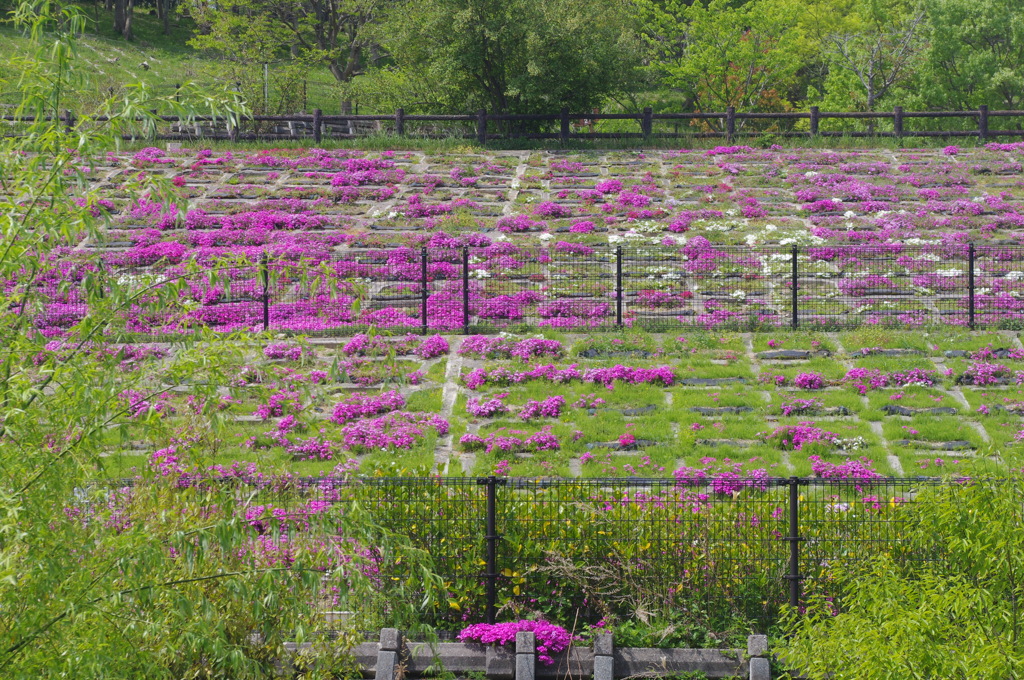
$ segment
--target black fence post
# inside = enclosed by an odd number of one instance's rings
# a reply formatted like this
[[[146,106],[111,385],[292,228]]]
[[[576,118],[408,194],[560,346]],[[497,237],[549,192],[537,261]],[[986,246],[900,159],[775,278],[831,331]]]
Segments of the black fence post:
[[[969,319],[969,327],[971,331],[975,330],[975,276],[974,272],[975,268],[975,251],[974,244],[970,243],[968,247],[968,297]]]
[[[791,327],[795,330],[799,327],[798,306],[798,246],[794,244],[791,250]]]
[[[262,303],[263,325],[263,331],[266,332],[269,328],[269,265],[268,256],[265,251],[261,256],[260,261],[260,272],[262,287]]]
[[[462,251],[463,297],[463,334],[468,335],[469,331],[470,314],[469,303],[469,250],[468,246],[464,246]]]
[[[735,107],[729,106],[726,111],[726,132],[728,141],[732,143],[735,133]]]
[[[622,303],[623,299],[622,278],[622,247],[617,245],[616,252],[616,325],[622,327]]]
[[[65,110],[64,114],[65,126],[65,130],[66,134],[71,134],[73,129],[75,120],[73,114],[71,110]]]
[[[559,140],[561,145],[566,146],[568,143],[570,136],[570,128],[569,109],[566,107],[562,107],[560,111],[560,127]]]
[[[428,251],[425,246],[421,251],[421,318],[422,334],[426,335],[428,327],[428,315],[427,311],[428,289]]]
[[[322,110],[318,108],[313,110],[312,128],[313,126],[313,141],[319,144],[322,140]]]
[[[818,136],[819,132],[819,106],[811,106],[809,111],[810,119],[810,136],[813,138]]]
[[[405,129],[404,108],[397,108],[395,115],[395,125],[396,135],[400,137],[405,136]]]
[[[642,133],[644,138],[647,139],[651,137],[653,129],[653,108],[649,106],[644,108],[641,124]]]
[[[485,108],[477,111],[477,140],[480,145],[486,145],[487,139],[487,116]]]
[[[799,569],[800,551],[799,544],[802,539],[799,535],[799,487],[801,480],[797,477],[792,477],[788,480],[789,502],[789,535],[786,539],[790,545],[789,568],[788,573],[785,578],[789,581],[789,604],[796,609],[800,606],[802,576]]]
[[[988,121],[989,107],[986,105],[980,105],[978,111],[979,115],[978,120],[978,130],[979,140],[983,142],[987,139],[989,131],[988,128]]]
[[[499,484],[504,484],[504,479],[500,480],[494,476],[478,479],[477,483],[484,486],[486,491],[486,532],[485,536],[486,544],[485,568],[486,590],[486,622],[494,625],[496,618],[496,590],[498,573],[497,568],[497,543],[500,538],[497,532],[496,521],[496,489]]]
[[[894,133],[897,138],[902,138],[904,133],[903,124],[903,106],[894,106]]]

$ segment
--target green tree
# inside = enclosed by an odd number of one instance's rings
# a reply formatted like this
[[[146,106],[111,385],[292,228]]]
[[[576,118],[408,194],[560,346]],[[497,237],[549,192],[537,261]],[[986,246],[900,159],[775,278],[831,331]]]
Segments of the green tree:
[[[651,64],[663,84],[683,94],[696,111],[721,111],[730,105],[744,111],[781,110],[789,105],[786,95],[801,64],[804,45],[797,21],[799,15],[795,5],[779,0],[757,0],[737,5],[726,0],[711,0],[706,5],[698,0],[692,4],[679,0],[640,0],[637,5],[644,20],[646,42],[652,53]]]
[[[1024,62],[1024,15],[1019,4],[1013,0],[926,0],[928,46],[920,80],[920,89],[927,105],[941,108],[970,109],[985,104],[995,108],[1015,110],[1021,108],[1024,97],[1024,73],[1020,67]]]
[[[307,50],[296,50],[297,57],[288,61],[283,69],[275,68],[271,71],[267,65],[278,61],[287,53],[293,37],[293,33],[268,14],[254,12],[247,1],[226,0],[214,6],[204,2],[194,2],[187,5],[190,15],[205,29],[188,41],[190,45],[205,52],[223,55],[223,60],[213,62],[214,74],[238,85],[240,93],[252,112],[258,114],[278,114],[293,113],[301,108],[302,79],[311,65],[317,61]]]
[[[482,108],[495,113],[551,113],[564,106],[575,112],[588,111],[607,97],[631,90],[637,83],[639,51],[626,4],[612,0],[412,0],[395,6],[373,34],[389,58],[387,65],[372,69],[352,85],[352,95],[379,108],[405,107],[410,110],[465,111]]]
[[[826,106],[842,110],[875,111],[886,96],[908,81],[918,66],[924,45],[923,28],[924,13],[919,7],[907,4],[904,0],[856,0],[840,21],[826,23],[826,31],[818,36],[829,66],[829,73],[824,84]]]
[[[364,62],[363,50],[371,44],[366,36],[367,28],[384,4],[384,0],[229,0],[225,2],[211,2],[207,0],[192,0],[189,11],[202,17],[202,22],[223,38],[222,42],[200,40],[205,47],[217,49],[229,56],[241,49],[250,49],[260,37],[238,26],[239,20],[251,20],[269,33],[261,39],[270,48],[279,45],[286,46],[293,57],[299,57],[306,63],[320,63],[327,67],[338,82],[345,83],[363,70]]]

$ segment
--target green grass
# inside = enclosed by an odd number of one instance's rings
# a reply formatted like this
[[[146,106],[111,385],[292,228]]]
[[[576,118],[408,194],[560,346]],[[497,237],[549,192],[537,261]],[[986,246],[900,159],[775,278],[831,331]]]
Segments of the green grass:
[[[133,19],[134,41],[128,42],[113,31],[112,13],[103,10],[99,3],[81,5],[90,20],[88,32],[79,39],[78,56],[90,79],[89,87],[78,93],[78,107],[72,101],[66,108],[84,110],[95,104],[99,96],[120,91],[128,84],[144,83],[160,95],[169,96],[175,92],[177,84],[188,82],[210,88],[224,87],[220,63],[214,56],[198,52],[187,44],[196,27],[191,19],[177,15],[171,18],[169,34],[164,35],[162,23],[144,7],[136,7]],[[306,79],[306,111],[321,108],[325,113],[340,113],[340,101],[337,84],[326,67],[309,69]],[[14,55],[25,54],[31,47],[30,40],[10,26],[0,24],[0,79],[14,78],[18,75],[9,64]],[[19,95],[15,89],[0,92],[0,104],[15,104]],[[274,71],[278,66],[271,67],[271,82],[274,83]]]
[[[334,376],[324,385],[299,384],[304,409],[298,418],[309,426],[304,436],[320,433],[337,441],[340,427],[325,419],[340,399],[354,392],[330,367],[341,352],[338,345],[317,345],[315,357],[299,362],[267,361],[261,354],[262,343],[255,340],[236,350],[234,376],[244,364],[261,372],[263,383],[230,387],[227,391],[239,402],[224,410],[225,423],[210,433],[213,449],[201,464],[247,462],[296,474],[324,474],[349,456],[357,458],[364,474],[463,474],[463,460],[471,459],[467,472],[488,475],[505,459],[513,476],[667,476],[681,464],[701,467],[705,458],[739,463],[744,471],[764,467],[773,475],[811,474],[812,455],[834,463],[864,456],[883,474],[940,470],[934,459],[963,459],[973,452],[928,451],[920,444],[895,444],[902,439],[929,442],[965,440],[997,465],[1020,458],[1021,445],[1014,440],[1024,421],[1020,416],[994,410],[995,405],[1024,400],[1024,387],[960,387],[944,377],[939,387],[872,390],[862,396],[852,387],[810,391],[757,383],[747,348],[759,351],[772,338],[786,346],[809,346],[810,342],[849,347],[862,340],[880,346],[870,334],[857,331],[835,335],[785,334],[686,333],[686,345],[675,336],[626,331],[599,335],[554,334],[566,345],[566,356],[556,365],[607,366],[670,366],[679,378],[744,376],[748,383],[713,386],[618,385],[612,390],[593,384],[536,381],[472,391],[460,387],[448,418],[454,456],[447,466],[434,462],[439,440],[431,431],[410,448],[393,451],[336,452],[334,461],[295,461],[280,445],[260,450],[242,445],[253,436],[265,441],[278,422],[247,420],[285,375],[323,370]],[[175,392],[170,398],[179,415],[159,420],[156,430],[130,421],[105,433],[102,475],[110,478],[142,474],[152,451],[170,445],[187,411],[187,394]],[[447,358],[422,362],[410,356],[392,360],[366,361],[362,373],[384,379],[391,372],[425,371],[424,382],[416,387],[397,380],[361,389],[368,392],[400,388],[408,399],[405,410],[441,414]],[[907,357],[859,356],[852,359],[817,358],[761,367],[791,377],[800,372],[818,371],[833,381],[843,375],[847,363],[889,371],[934,367],[937,360],[959,372],[970,363],[962,359],[943,359],[933,354]],[[550,426],[562,448],[525,455],[465,451],[458,439],[469,430],[484,435],[506,428],[528,434]],[[779,427],[808,421],[843,438],[863,437],[867,447],[843,453],[821,443],[796,451],[784,451],[766,434]],[[888,333],[888,344],[906,347],[982,347],[998,339],[1000,346],[1013,346],[1008,335],[951,333],[939,337],[923,330]],[[565,399],[561,417],[523,422],[516,415],[524,403],[558,394]],[[511,412],[492,421],[471,416],[465,409],[468,397],[489,398],[501,393]],[[813,412],[782,416],[781,404],[796,399],[814,400],[824,408],[845,407],[852,415],[827,417]],[[892,404],[918,409],[952,405],[957,415],[886,416],[881,409]],[[137,389],[156,388],[169,378],[159,366],[147,366],[127,378],[141,382]],[[579,358],[580,351],[593,349],[653,351],[653,358],[611,357]],[[600,442],[615,442],[626,432],[654,443],[634,452],[594,445]],[[750,412],[703,415],[692,411],[696,407],[747,406]],[[517,360],[486,360],[482,365],[522,370],[528,366]],[[572,406],[582,397],[604,400],[593,409]],[[211,375],[186,376],[195,385],[211,379]],[[652,407],[650,411],[627,415],[622,410]],[[890,466],[890,453],[898,458],[903,470]],[[462,338],[448,338],[454,352]],[[950,391],[960,391],[969,407]],[[977,430],[983,427],[991,443]],[[881,436],[871,427],[878,422]]]

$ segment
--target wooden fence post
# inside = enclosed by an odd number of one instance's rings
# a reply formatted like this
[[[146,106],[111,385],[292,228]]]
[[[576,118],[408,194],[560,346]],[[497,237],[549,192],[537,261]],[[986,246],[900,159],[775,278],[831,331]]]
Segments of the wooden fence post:
[[[395,115],[395,125],[396,135],[400,137],[405,136],[405,131],[404,108],[397,108]]]
[[[649,106],[644,108],[641,126],[642,133],[645,139],[650,138],[653,128],[653,108]]]
[[[810,136],[813,138],[817,137],[819,133],[819,106],[810,106]]]
[[[735,108],[732,106],[728,106],[726,112],[726,132],[728,141],[732,143],[735,133]]]
[[[570,134],[570,130],[569,109],[566,107],[562,107],[560,113],[560,132],[559,137],[561,146],[566,146],[569,140]]]
[[[894,123],[894,133],[897,138],[902,138],[904,130],[903,129],[903,106],[895,106],[894,109],[893,119]]]
[[[65,126],[65,130],[66,134],[71,134],[74,126],[74,116],[71,110],[65,110],[64,114]]]
[[[313,111],[313,119],[312,123],[313,127],[313,139],[315,143],[320,143],[322,140],[322,110],[318,108]]]
[[[487,139],[487,116],[485,108],[477,111],[477,140],[479,144],[486,145]]]
[[[978,130],[979,140],[983,142],[986,141],[989,132],[988,127],[988,119],[989,107],[986,105],[980,105],[978,111],[979,115],[978,120]]]

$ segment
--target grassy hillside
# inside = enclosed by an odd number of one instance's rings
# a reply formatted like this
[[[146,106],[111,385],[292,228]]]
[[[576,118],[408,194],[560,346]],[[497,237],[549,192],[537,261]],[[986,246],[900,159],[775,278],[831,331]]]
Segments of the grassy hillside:
[[[90,32],[79,41],[79,57],[94,73],[89,87],[79,95],[84,107],[112,88],[116,91],[128,84],[143,82],[168,94],[174,92],[177,83],[188,81],[216,87],[224,81],[216,57],[193,50],[186,42],[193,35],[194,25],[190,18],[173,17],[170,35],[163,35],[161,22],[145,8],[136,11],[133,26],[136,40],[128,42],[112,31],[112,16],[98,4],[90,4],[84,7],[91,20]],[[330,113],[339,112],[339,100],[335,81],[326,68],[310,71],[307,80],[306,111],[318,108]],[[16,79],[18,74],[10,60],[15,56],[29,50],[29,40],[8,25],[0,25],[0,80]],[[17,100],[17,89],[0,85],[0,106],[12,106]],[[273,87],[274,65],[269,76]]]

